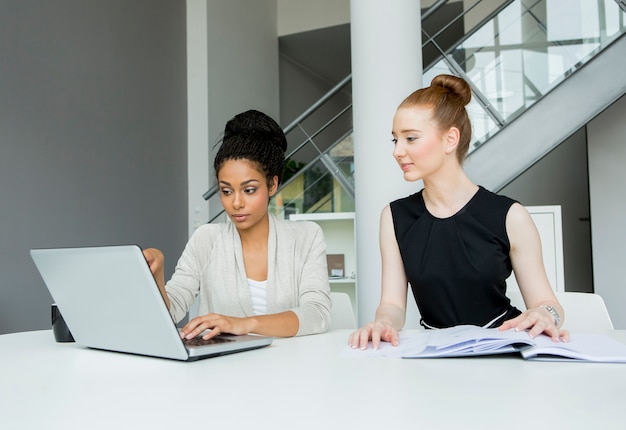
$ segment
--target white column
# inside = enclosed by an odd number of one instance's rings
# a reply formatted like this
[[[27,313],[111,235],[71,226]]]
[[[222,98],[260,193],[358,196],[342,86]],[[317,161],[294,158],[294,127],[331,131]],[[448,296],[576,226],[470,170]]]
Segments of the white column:
[[[398,105],[410,93],[421,86],[422,74],[421,41],[421,17],[419,0],[351,0],[351,24],[352,74],[356,207],[357,287],[358,317],[360,325],[373,319],[380,297],[381,267],[378,237],[380,214],[384,206],[393,200],[413,193],[421,188],[421,183],[408,183],[404,181],[402,173],[392,156],[391,129],[393,116]],[[407,320],[405,327],[417,327],[419,319],[413,297],[409,292]]]
[[[208,204],[202,197],[209,187],[209,174],[208,115],[208,93],[207,72],[208,68],[207,49],[207,6],[205,0],[187,0],[187,63],[188,132],[188,230],[189,236],[201,225],[209,220],[209,211]]]

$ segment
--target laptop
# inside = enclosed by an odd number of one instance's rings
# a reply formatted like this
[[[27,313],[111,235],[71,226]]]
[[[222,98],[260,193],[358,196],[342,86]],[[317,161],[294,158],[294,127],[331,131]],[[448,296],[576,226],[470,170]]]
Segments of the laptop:
[[[222,334],[207,342],[197,338],[186,341],[182,340],[140,248],[135,245],[108,246],[46,249],[33,249],[29,253],[77,343],[90,348],[186,361],[191,361],[265,347],[272,343],[272,337],[253,335],[232,335]]]

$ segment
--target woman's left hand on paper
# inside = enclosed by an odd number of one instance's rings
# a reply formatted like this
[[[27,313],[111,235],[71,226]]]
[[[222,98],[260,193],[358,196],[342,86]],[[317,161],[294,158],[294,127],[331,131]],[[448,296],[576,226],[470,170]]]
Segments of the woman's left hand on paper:
[[[510,329],[514,329],[517,331],[528,331],[529,335],[533,338],[541,334],[551,337],[556,342],[561,341],[565,342],[569,340],[569,331],[561,329],[554,324],[554,316],[543,307],[539,307],[525,311],[515,318],[505,321],[498,329],[502,331]]]

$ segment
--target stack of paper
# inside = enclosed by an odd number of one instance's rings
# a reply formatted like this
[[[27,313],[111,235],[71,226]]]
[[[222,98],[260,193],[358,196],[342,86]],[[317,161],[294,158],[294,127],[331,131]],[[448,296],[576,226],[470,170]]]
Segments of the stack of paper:
[[[380,350],[371,350],[371,345],[367,351],[355,350],[346,353],[347,355],[358,356],[417,358],[459,357],[515,353],[528,360],[555,360],[626,363],[626,345],[606,335],[596,334],[571,333],[569,342],[554,342],[550,337],[543,335],[531,338],[526,331],[518,332],[514,330],[502,331],[467,325],[437,330],[429,330],[400,337],[400,346],[394,347],[382,341]]]

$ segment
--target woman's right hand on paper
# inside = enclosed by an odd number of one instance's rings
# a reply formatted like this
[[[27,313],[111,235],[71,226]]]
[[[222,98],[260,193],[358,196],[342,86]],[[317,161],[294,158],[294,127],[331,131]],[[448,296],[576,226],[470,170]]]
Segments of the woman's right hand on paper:
[[[383,321],[378,320],[373,322],[368,323],[350,335],[348,344],[351,348],[365,350],[368,348],[369,342],[371,340],[373,349],[375,350],[379,349],[381,341],[388,342],[393,346],[399,346],[399,336],[398,331],[393,328],[391,324]]]

